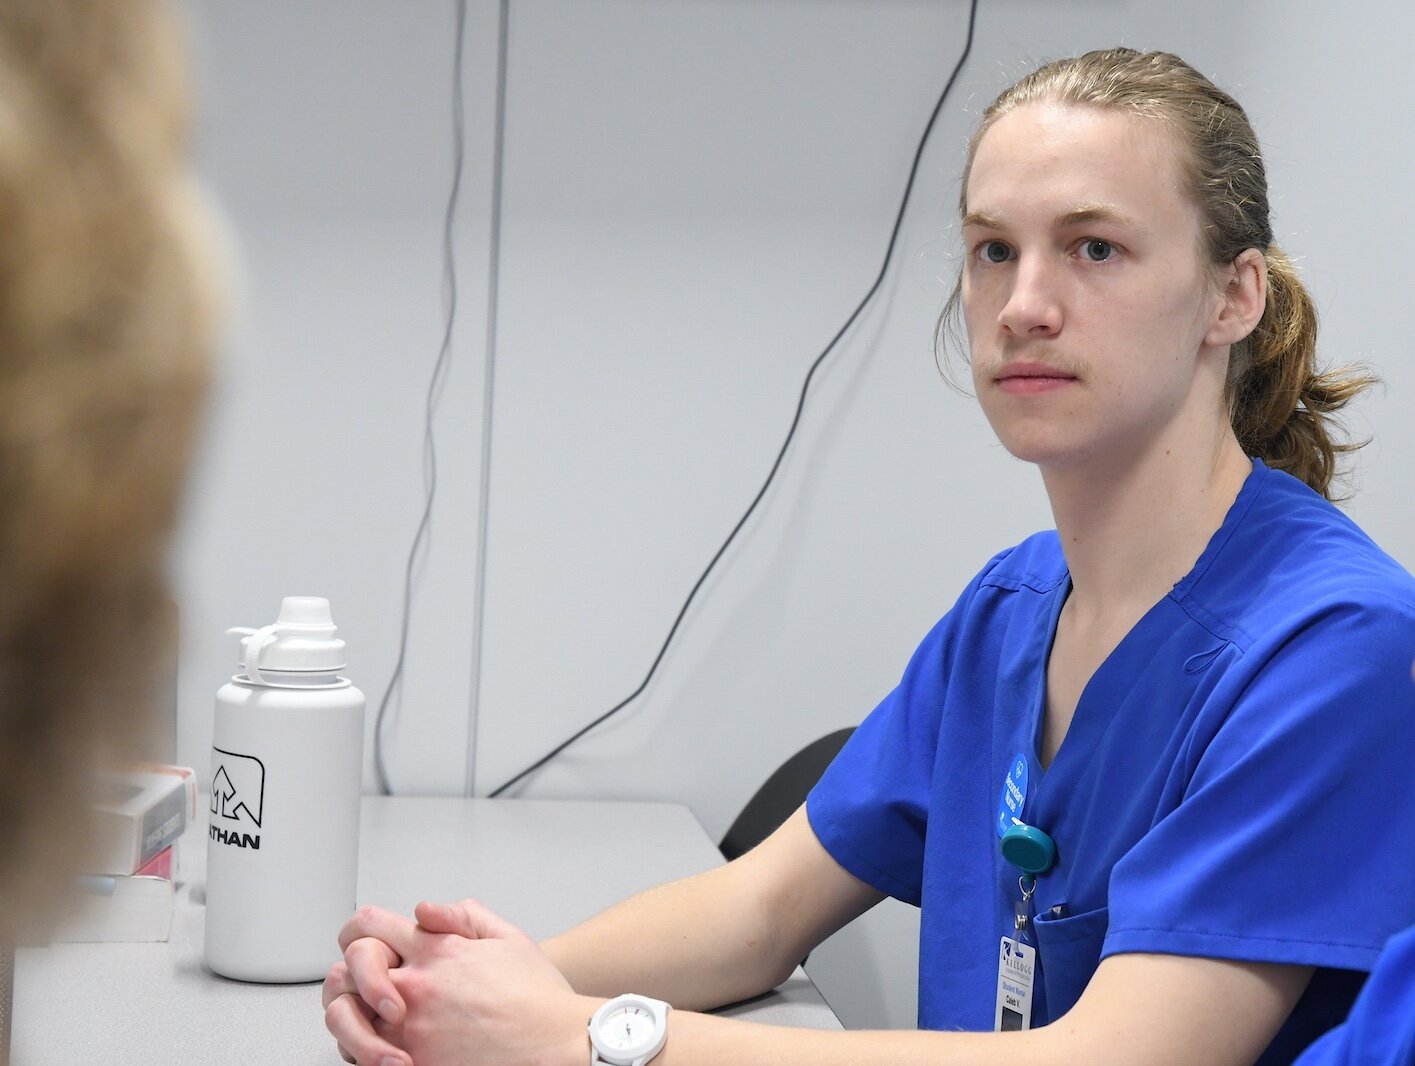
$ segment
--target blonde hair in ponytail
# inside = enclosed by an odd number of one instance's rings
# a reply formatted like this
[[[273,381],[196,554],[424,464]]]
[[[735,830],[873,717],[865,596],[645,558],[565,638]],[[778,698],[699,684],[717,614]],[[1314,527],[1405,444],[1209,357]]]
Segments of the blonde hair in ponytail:
[[[1353,367],[1320,372],[1316,361],[1316,315],[1314,306],[1290,259],[1273,243],[1265,169],[1255,132],[1239,103],[1174,54],[1114,48],[1048,63],[1006,90],[988,107],[970,142],[960,195],[960,217],[967,214],[967,179],[978,146],[986,132],[1003,115],[1020,106],[1038,101],[1116,109],[1169,124],[1187,150],[1180,154],[1191,194],[1201,213],[1203,251],[1215,266],[1230,264],[1249,247],[1264,251],[1269,272],[1269,294],[1264,314],[1251,335],[1231,348],[1227,387],[1231,424],[1245,452],[1289,473],[1331,499],[1339,457],[1364,445],[1339,439],[1334,414],[1377,380]],[[958,335],[961,277],[944,307],[936,335],[939,344]]]
[[[1227,387],[1231,422],[1238,441],[1248,454],[1260,456],[1268,465],[1292,474],[1332,499],[1340,455],[1358,450],[1366,441],[1342,441],[1333,434],[1334,414],[1379,379],[1354,367],[1319,372],[1316,359],[1317,317],[1315,307],[1290,258],[1273,244],[1265,250],[1269,291],[1265,312],[1251,335],[1231,348]]]

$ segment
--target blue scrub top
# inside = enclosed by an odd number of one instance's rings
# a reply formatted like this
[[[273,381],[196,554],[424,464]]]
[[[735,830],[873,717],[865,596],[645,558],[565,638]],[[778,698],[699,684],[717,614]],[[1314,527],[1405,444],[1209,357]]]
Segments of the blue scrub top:
[[[916,651],[899,685],[860,726],[807,800],[810,823],[823,845],[845,869],[882,892],[920,906],[919,1027],[986,1031],[993,1025],[1000,936],[1012,931],[1018,872],[999,856],[997,824],[1005,777],[1019,755],[1027,764],[1022,820],[1050,833],[1058,849],[1056,865],[1036,882],[1034,929],[1042,976],[1034,993],[1033,1025],[1058,1017],[1075,1003],[1102,957],[1129,951],[1318,966],[1317,976],[1262,1062],[1285,1062],[1345,1015],[1387,936],[1415,920],[1415,872],[1391,859],[1415,849],[1415,806],[1404,796],[1415,746],[1415,581],[1340,512],[1302,483],[1255,460],[1253,471],[1192,571],[1140,620],[1087,683],[1057,757],[1044,770],[1037,755],[1043,721],[1045,668],[1070,576],[1055,532],[1041,533],[993,559]]]
[[[1306,1051],[1297,1062],[1297,1066],[1412,1066],[1415,1062],[1415,926],[1390,941],[1365,985],[1347,1022],[1329,1033]]]

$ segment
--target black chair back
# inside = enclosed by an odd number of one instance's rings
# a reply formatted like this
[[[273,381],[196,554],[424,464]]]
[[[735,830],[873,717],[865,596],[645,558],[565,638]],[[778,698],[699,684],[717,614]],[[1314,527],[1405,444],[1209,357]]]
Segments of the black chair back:
[[[778,828],[805,800],[809,792],[853,732],[854,726],[831,733],[811,743],[785,761],[766,781],[750,799],[723,838],[719,848],[729,862],[753,848]]]

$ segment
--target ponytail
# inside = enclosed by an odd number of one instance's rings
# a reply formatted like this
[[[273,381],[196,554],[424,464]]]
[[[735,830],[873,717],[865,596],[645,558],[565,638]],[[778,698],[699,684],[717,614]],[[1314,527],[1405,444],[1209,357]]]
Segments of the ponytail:
[[[1268,298],[1264,314],[1249,338],[1232,347],[1228,379],[1231,424],[1244,453],[1261,458],[1266,464],[1293,475],[1329,499],[1339,499],[1333,493],[1339,456],[1358,450],[1366,441],[1345,441],[1335,435],[1340,426],[1334,415],[1379,379],[1356,366],[1318,372],[1315,352],[1317,317],[1314,304],[1288,256],[1272,244],[1265,253],[1268,267]]]

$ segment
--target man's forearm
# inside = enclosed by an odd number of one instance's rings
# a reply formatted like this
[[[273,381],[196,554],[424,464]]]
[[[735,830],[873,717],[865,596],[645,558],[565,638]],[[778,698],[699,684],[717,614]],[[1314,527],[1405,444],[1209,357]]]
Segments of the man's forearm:
[[[606,997],[630,991],[661,998],[683,1009],[709,1009],[765,992],[787,978],[798,959],[780,939],[781,926],[771,921],[748,876],[737,866],[726,866],[652,889],[619,903],[572,930],[543,942],[542,946],[578,993]]]
[[[710,1009],[762,993],[781,983],[816,944],[881,899],[880,893],[843,870],[821,846],[802,807],[760,846],[728,865],[645,892],[606,911],[568,933],[545,942],[543,947],[578,992],[606,997],[630,991],[663,999],[682,1009]]]
[[[652,1066],[766,1066],[880,1066],[937,1066],[941,1063],[970,1064],[1041,1061],[1032,1056],[1039,1031],[1010,1033],[943,1033],[927,1031],[860,1031],[846,1032],[778,1027],[684,1011],[670,1014],[669,1038],[662,1053]]]
[[[860,1066],[888,1063],[892,1066],[989,1066],[1020,1061],[1036,1066],[1071,1066],[1078,1064],[1146,1063],[1150,1066],[1248,1066],[1257,1060],[1306,988],[1312,968],[1174,956],[1133,954],[1113,956],[1104,961],[1080,1001],[1066,1014],[1042,1028],[1014,1032],[864,1031],[846,1032],[784,1028],[683,1011],[670,1013],[667,1044],[653,1066]]]

